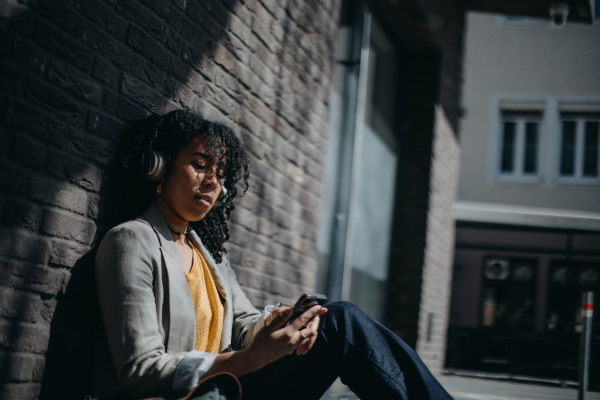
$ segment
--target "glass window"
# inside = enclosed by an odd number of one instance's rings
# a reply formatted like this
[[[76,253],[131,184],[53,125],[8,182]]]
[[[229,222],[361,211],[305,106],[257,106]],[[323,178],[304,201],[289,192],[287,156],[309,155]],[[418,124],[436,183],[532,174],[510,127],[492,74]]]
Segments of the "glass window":
[[[493,327],[499,329],[504,329],[508,328],[521,319],[529,319],[534,317],[534,309],[537,267],[537,261],[533,259],[507,258],[488,258],[484,264],[484,294],[482,308],[482,325],[486,327]],[[531,327],[531,324],[524,324],[523,327]]]
[[[561,165],[560,167],[561,175],[569,176],[574,174],[575,158],[575,133],[576,121],[563,121],[562,126],[563,127],[562,132],[561,159]]]
[[[564,113],[561,115],[562,123],[559,176],[561,178],[583,181],[592,179],[597,180],[599,176],[599,143],[600,115],[596,114],[586,114]]]
[[[535,122],[527,122],[526,125],[525,146],[524,159],[524,172],[528,174],[535,174],[537,171],[537,141],[538,135],[539,123]]]
[[[548,300],[547,319],[553,322],[547,325],[548,330],[553,331],[559,331],[576,332],[581,331],[581,326],[572,324],[581,321],[581,305],[582,293],[589,291],[594,291],[596,296],[600,293],[600,263],[596,262],[582,261],[571,261],[563,259],[556,259],[550,261],[550,269],[548,295]]]
[[[334,76],[334,88],[330,102],[328,147],[325,168],[325,188],[321,213],[321,223],[317,244],[319,254],[317,290],[327,294],[330,300],[350,300],[376,320],[383,321],[384,315],[396,188],[396,174],[398,162],[398,93],[399,63],[398,50],[394,43],[368,11],[354,2],[354,6],[342,7],[342,25],[338,32],[338,43]]]
[[[373,19],[371,27],[365,105],[365,118],[361,137],[357,186],[351,215],[353,231],[350,245],[352,246],[349,300],[357,305],[376,320],[383,321],[384,313],[392,230],[393,212],[396,185],[397,153],[398,146],[395,129],[398,108],[396,87],[398,66],[396,50],[377,22]],[[364,195],[366,193],[377,195]]]
[[[598,177],[598,156],[599,122],[586,122],[585,125],[584,153],[583,168],[583,175],[586,177]]]
[[[502,176],[517,177],[529,177],[536,176],[538,172],[540,129],[541,112],[510,112],[506,111],[502,113],[502,129],[500,163],[500,173]]]
[[[502,158],[501,171],[504,173],[509,173],[513,172],[513,162],[515,147],[515,134],[516,124],[513,122],[504,122],[503,127],[504,127],[503,132]]]

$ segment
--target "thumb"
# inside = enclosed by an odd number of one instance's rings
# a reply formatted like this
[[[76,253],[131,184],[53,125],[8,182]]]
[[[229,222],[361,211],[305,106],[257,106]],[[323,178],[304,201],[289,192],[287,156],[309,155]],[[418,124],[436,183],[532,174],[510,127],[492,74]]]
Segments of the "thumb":
[[[275,330],[279,328],[285,324],[288,320],[292,314],[294,310],[295,309],[291,307],[286,309],[281,312],[275,317],[272,320],[268,326],[272,329],[270,330]]]

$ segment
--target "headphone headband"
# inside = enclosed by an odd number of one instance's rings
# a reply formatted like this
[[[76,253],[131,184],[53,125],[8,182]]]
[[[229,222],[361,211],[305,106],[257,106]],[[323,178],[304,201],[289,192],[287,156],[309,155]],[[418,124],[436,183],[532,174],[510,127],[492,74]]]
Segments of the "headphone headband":
[[[154,136],[150,141],[150,147],[155,139],[156,140],[158,133],[158,129],[160,125],[164,119],[164,116],[160,118],[153,130],[154,134]]]

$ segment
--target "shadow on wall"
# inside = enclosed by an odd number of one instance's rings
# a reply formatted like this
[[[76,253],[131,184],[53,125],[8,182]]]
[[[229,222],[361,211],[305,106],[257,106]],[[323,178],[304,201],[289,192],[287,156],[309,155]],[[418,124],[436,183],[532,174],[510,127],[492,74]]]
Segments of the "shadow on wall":
[[[331,75],[328,71],[334,40],[318,44],[308,15],[322,7],[318,1],[292,2],[283,9],[275,2],[224,1],[96,0],[34,0],[27,2],[6,0],[0,6],[0,244],[0,399],[36,399],[41,390],[40,399],[76,399],[89,392],[93,361],[93,341],[100,324],[93,279],[94,248],[111,225],[111,217],[118,198],[102,186],[102,177],[127,126],[152,113],[162,113],[177,108],[187,108],[232,125],[252,153],[253,165],[258,160],[270,166],[281,163],[280,155],[266,152],[264,144],[273,139],[265,135],[265,126],[289,140],[285,132],[297,131],[317,142],[311,120],[313,113],[324,116],[327,108],[315,110],[310,89],[299,95],[291,90],[289,69],[298,77],[294,82],[318,81],[318,77]],[[264,197],[259,184],[253,193]],[[260,178],[269,172],[252,171]],[[315,59],[319,59],[318,71],[313,70]],[[299,3],[306,7],[301,13],[297,8]],[[324,60],[318,53],[329,51]]]

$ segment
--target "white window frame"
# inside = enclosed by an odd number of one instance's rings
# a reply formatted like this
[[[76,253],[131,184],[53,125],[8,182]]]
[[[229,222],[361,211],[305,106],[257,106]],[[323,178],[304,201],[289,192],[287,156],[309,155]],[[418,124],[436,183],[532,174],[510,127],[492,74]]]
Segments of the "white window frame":
[[[572,118],[563,118],[561,114],[559,121],[559,130],[557,146],[558,154],[556,166],[556,183],[594,185],[600,184],[600,147],[597,161],[598,165],[597,167],[598,175],[595,177],[583,177],[585,122],[600,122],[600,116],[592,115],[586,117],[584,112],[577,112],[582,115]],[[576,121],[575,138],[574,173],[572,176],[562,175],[561,173],[563,126],[563,121]],[[600,139],[599,141],[599,148],[600,146]]]
[[[541,149],[543,141],[543,112],[538,109],[525,110],[521,109],[517,110],[501,108],[499,114],[499,124],[498,129],[496,153],[495,174],[496,180],[500,181],[530,183],[539,183],[541,178],[541,169],[542,165],[541,154]],[[535,173],[524,173],[524,166],[525,142],[525,127],[527,122],[536,122],[538,125],[538,134],[536,146],[536,169]],[[516,122],[515,139],[515,146],[513,156],[513,168],[512,172],[508,172],[502,171],[502,163],[504,132],[504,122]],[[505,118],[505,113],[523,113],[522,117],[517,116],[509,118]],[[539,114],[539,117],[531,117],[535,114]]]

